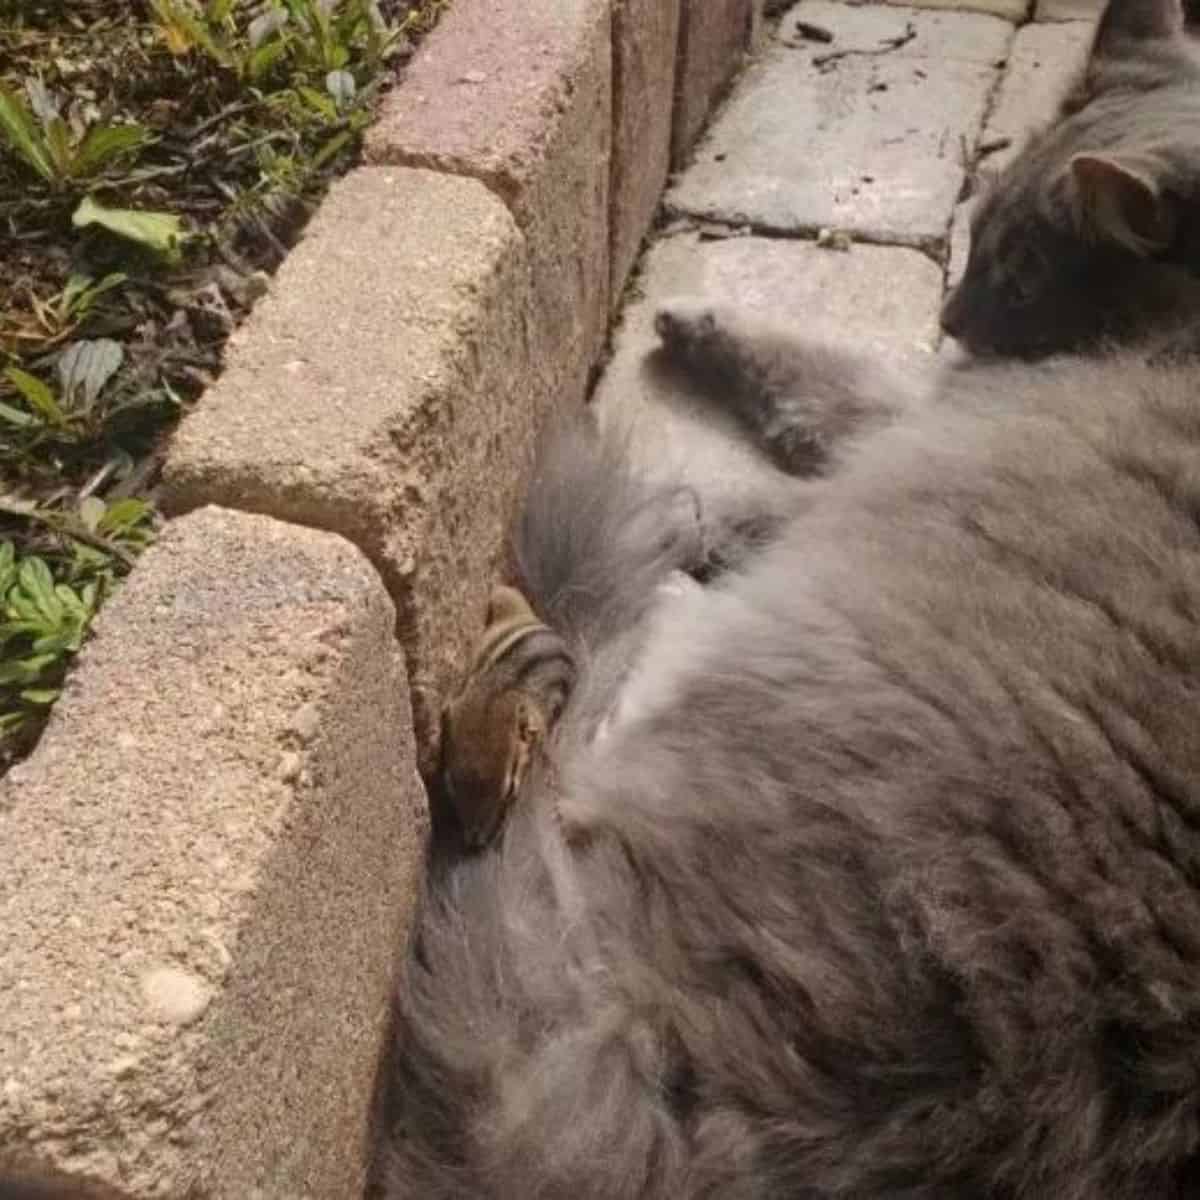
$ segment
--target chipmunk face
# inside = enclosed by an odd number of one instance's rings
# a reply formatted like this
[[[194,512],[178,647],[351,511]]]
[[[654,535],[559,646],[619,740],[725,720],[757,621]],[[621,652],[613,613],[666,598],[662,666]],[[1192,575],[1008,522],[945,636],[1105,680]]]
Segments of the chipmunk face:
[[[467,847],[478,850],[493,840],[520,793],[535,754],[545,735],[545,722],[531,698],[516,690],[494,695],[469,694],[446,708],[443,718],[443,757],[441,778],[445,793],[457,815]]]
[[[478,850],[494,839],[524,787],[530,768],[561,713],[574,678],[574,664],[561,639],[538,619],[519,592],[500,586],[493,591],[486,624],[465,681],[443,711],[440,780],[445,796],[457,816],[467,847]]]

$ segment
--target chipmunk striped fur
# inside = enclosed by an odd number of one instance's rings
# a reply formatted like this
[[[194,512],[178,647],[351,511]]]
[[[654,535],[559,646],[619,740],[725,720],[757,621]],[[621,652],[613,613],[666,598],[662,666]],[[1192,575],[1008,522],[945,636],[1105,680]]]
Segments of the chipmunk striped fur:
[[[522,594],[513,587],[497,586],[492,592],[484,630],[477,642],[466,678],[443,711],[440,783],[469,849],[481,849],[497,836],[511,807],[518,798],[531,766],[557,725],[576,677],[576,664],[563,639],[538,618]]]

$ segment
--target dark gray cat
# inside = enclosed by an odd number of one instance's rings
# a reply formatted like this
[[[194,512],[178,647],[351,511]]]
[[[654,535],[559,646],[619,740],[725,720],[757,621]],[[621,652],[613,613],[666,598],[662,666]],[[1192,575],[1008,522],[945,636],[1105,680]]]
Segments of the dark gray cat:
[[[1110,8],[1101,22],[1088,66],[1046,131],[1031,140],[980,200],[973,215],[971,249],[965,275],[943,308],[943,328],[973,351],[1028,355],[1073,348],[1103,337],[1127,337],[1162,326],[1165,316],[1195,308],[1200,290],[1200,168],[1200,40],[1184,36],[1178,4],[1151,1],[1137,8]]]
[[[1029,142],[980,198],[973,213],[971,247],[965,274],[943,307],[942,327],[973,353],[1026,357],[1142,339],[1157,354],[1200,352],[1200,327],[1189,315],[1200,311],[1200,40],[1186,36],[1178,0],[1135,1],[1109,7],[1098,27],[1088,65],[1062,102],[1057,118]],[[793,474],[826,474],[861,433],[885,423],[922,391],[919,383],[844,349],[796,340],[733,311],[676,301],[659,313],[658,331],[678,361],[696,370],[747,423],[776,464]]]
[[[558,781],[539,779],[491,852],[437,864],[400,1003],[388,1200],[959,1200],[1184,1200],[1200,1190],[1200,367],[1149,365],[1141,352],[1031,366],[997,364],[949,374],[932,396],[884,388],[877,370],[822,351],[744,335],[721,313],[675,305],[659,321],[669,348],[730,383],[730,399],[783,459],[817,475],[774,543],[708,585],[658,600],[672,572],[699,570],[715,532],[746,527],[727,513],[704,517],[634,477],[613,443],[581,434],[561,442],[533,487],[519,539],[525,589],[585,667],[562,719]],[[1113,0],[1097,55],[1139,54],[1170,34],[1151,1]],[[660,616],[631,674],[618,667],[655,610]]]

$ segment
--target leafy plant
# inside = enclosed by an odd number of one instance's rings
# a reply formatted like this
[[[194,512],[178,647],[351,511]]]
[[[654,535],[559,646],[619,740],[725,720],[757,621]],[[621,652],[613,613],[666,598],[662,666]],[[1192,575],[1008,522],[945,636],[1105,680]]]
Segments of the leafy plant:
[[[271,37],[281,23],[268,12],[251,22],[246,31],[239,30],[234,16],[235,0],[211,0],[205,5],[196,0],[150,0],[159,29],[170,51],[178,57],[198,50],[219,66],[235,74],[240,81],[259,83],[284,55],[287,48],[283,42]]]
[[[401,31],[390,27],[380,13],[377,0],[270,0],[242,30],[236,20],[236,0],[149,0],[160,31],[170,51],[179,56],[198,50],[220,67],[253,84],[262,83],[276,66],[285,65],[291,74],[312,83],[321,80],[340,105],[352,98],[359,82],[348,68],[358,66],[368,78],[376,74],[403,37]]]
[[[111,549],[142,550],[154,539],[150,523],[155,511],[148,501],[135,497],[125,497],[108,503],[96,496],[89,496],[80,502],[78,513],[80,525],[96,537],[106,538]],[[71,528],[69,524],[63,528],[70,536]]]
[[[25,404],[23,408],[0,402],[0,419],[11,428],[36,435],[52,435],[56,440],[73,441],[94,433],[97,427],[96,405],[104,386],[120,367],[125,355],[121,344],[110,339],[78,340],[57,357],[58,392],[40,378],[20,368],[10,366],[3,374]]]
[[[356,92],[352,77],[345,71],[331,72],[324,91],[302,84],[269,97],[269,102],[296,130],[317,133],[328,132],[329,136],[307,156],[282,156],[268,148],[257,157],[265,177],[275,175],[285,159],[290,161],[291,181],[298,185],[321,168],[360,133],[370,120],[365,102],[370,93],[365,90]]]
[[[121,237],[138,244],[171,261],[178,260],[181,245],[186,235],[181,219],[172,213],[110,208],[101,204],[91,196],[85,196],[72,215],[72,224],[77,227],[98,225]]]
[[[42,558],[30,554],[19,558],[11,541],[0,542],[0,734],[11,733],[58,698],[62,672],[68,658],[79,650],[101,597],[102,580],[93,579],[76,588],[64,583],[56,583],[50,568]]]
[[[0,541],[0,740],[27,727],[32,720],[44,716],[59,694],[61,681],[69,661],[83,643],[95,613],[139,552],[153,539],[153,508],[144,500],[128,497],[110,503],[91,495],[80,501],[75,509],[63,511],[0,500],[0,508],[50,529],[68,548],[67,553],[54,556],[18,552],[12,541]]]
[[[135,153],[151,138],[145,127],[136,124],[114,125],[93,123],[78,134],[61,114],[58,102],[39,81],[29,80],[25,85],[30,104],[26,104],[18,95],[0,86],[0,133],[11,151],[47,183],[57,188],[95,178],[117,160]]]
[[[338,92],[353,94],[354,79],[345,69],[353,63],[360,63],[368,75],[374,75],[401,40],[401,31],[389,27],[379,11],[377,0],[274,0],[285,10],[288,20],[283,33],[289,44],[291,60],[296,68],[310,77],[323,79],[334,99],[342,99]]]
[[[10,495],[0,495],[0,513],[19,518],[51,534],[56,542],[66,541],[72,548],[72,556],[65,569],[64,578],[70,582],[102,575],[109,579],[114,561],[131,567],[137,554],[153,540],[154,507],[147,501],[137,497],[123,497],[110,502],[90,493],[71,506],[51,507]]]
[[[0,345],[26,346],[34,352],[48,348],[73,334],[97,308],[104,296],[120,288],[128,278],[124,272],[114,272],[97,279],[81,273],[72,274],[60,291],[47,298],[40,298],[31,291],[29,295],[30,312],[0,313]]]

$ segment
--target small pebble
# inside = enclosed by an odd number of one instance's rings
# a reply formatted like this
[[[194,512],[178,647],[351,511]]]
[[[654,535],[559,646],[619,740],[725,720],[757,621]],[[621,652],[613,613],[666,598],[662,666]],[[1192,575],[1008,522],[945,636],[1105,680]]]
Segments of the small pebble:
[[[302,760],[300,754],[293,752],[285,752],[281,757],[277,774],[282,782],[292,782],[299,776],[302,765]]]
[[[816,243],[818,247],[840,252],[848,252],[851,248],[853,240],[850,234],[843,231],[823,228],[817,234]]]
[[[193,974],[175,966],[162,966],[146,972],[141,979],[141,992],[147,1005],[158,1020],[181,1026],[191,1024],[203,1014],[211,1002],[212,994],[203,981]]]
[[[292,728],[303,743],[307,743],[311,741],[318,731],[321,719],[318,707],[310,702],[301,706],[297,711],[292,722]]]

